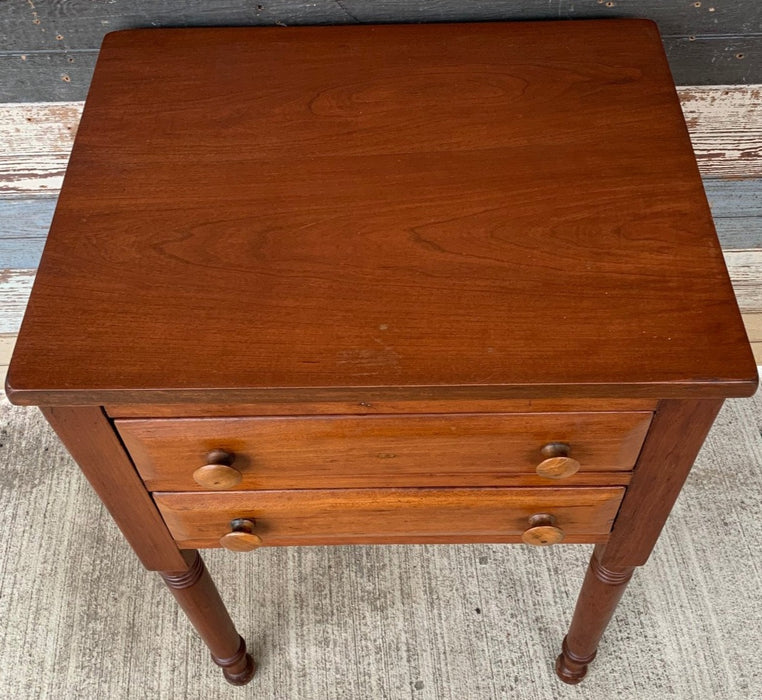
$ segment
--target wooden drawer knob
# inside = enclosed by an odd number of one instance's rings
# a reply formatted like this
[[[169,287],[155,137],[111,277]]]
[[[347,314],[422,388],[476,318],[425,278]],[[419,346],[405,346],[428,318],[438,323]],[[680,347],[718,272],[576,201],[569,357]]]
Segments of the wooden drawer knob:
[[[255,520],[239,518],[231,521],[231,531],[223,536],[220,540],[220,545],[230,551],[241,552],[247,552],[256,549],[262,545],[262,539],[252,531],[255,529]]]
[[[207,464],[197,469],[193,474],[193,480],[202,487],[212,490],[226,490],[236,486],[242,481],[242,474],[231,465],[234,460],[234,454],[221,450],[213,450],[207,456]]]
[[[569,457],[570,447],[567,443],[554,442],[546,444],[541,450],[542,456],[546,458],[536,468],[536,473],[542,477],[552,479],[560,479],[568,477],[576,473],[581,467],[580,463],[576,460]]]
[[[523,533],[522,538],[523,542],[533,546],[549,546],[561,542],[565,536],[563,530],[555,526],[556,519],[553,515],[545,513],[532,515],[529,519],[529,523],[530,527]]]

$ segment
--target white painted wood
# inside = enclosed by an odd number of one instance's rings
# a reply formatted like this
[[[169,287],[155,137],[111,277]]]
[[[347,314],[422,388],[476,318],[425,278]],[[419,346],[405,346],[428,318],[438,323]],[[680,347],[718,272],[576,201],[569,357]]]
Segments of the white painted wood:
[[[82,111],[84,102],[55,102],[53,103],[0,103],[0,141],[3,145],[2,151],[8,154],[33,154],[66,153],[70,151]]]
[[[0,197],[26,197],[30,195],[57,195],[61,187],[69,157],[68,153],[24,154],[0,156]]]
[[[742,86],[707,86],[678,88],[684,115],[690,132],[693,145],[703,176],[749,178],[762,176],[762,85]]]
[[[762,85],[744,86],[685,86],[678,90],[700,169],[704,177],[734,177],[739,178],[762,177]],[[58,103],[34,103],[0,104],[0,196],[52,195],[57,193],[81,115],[83,102],[62,102]]]
[[[0,196],[56,195],[59,191],[83,107],[83,102],[65,102],[61,103],[32,103],[0,104]]]
[[[16,338],[16,334],[5,334],[0,336],[0,367],[8,365],[15,345]]]
[[[18,332],[35,276],[35,270],[23,269],[0,270],[0,334],[14,334]]]
[[[724,255],[739,305],[742,313],[755,313],[762,312],[762,250],[738,250],[724,251]]]

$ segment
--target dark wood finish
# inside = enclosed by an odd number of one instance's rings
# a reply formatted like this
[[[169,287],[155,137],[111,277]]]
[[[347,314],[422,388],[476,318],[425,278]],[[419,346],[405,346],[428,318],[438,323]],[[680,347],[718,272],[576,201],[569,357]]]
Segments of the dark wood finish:
[[[226,680],[234,685],[244,685],[251,680],[256,670],[256,665],[251,655],[247,653],[245,641],[238,633],[220,597],[219,593],[200,556],[197,551],[183,551],[185,568],[175,571],[161,571],[160,574],[171,592],[199,634],[210,650],[213,661],[222,668]]]
[[[596,547],[578,600],[571,626],[556,665],[558,676],[567,683],[577,683],[582,679],[595,655],[598,643],[635,567],[646,563],[702,444],[723,402],[719,400],[685,401],[665,400],[659,406],[607,544]]]
[[[182,570],[185,566],[185,562],[144,485],[102,410],[97,407],[60,407],[42,407],[42,412],[78,465],[145,567],[151,570]]]
[[[8,396],[17,403],[39,403],[147,567],[158,569],[232,683],[247,683],[255,667],[197,553],[181,547],[413,542],[597,543],[557,669],[567,683],[581,680],[634,567],[645,563],[723,398],[753,393],[757,372],[714,231],[678,101],[655,26],[645,21],[603,22],[146,31],[111,34],[105,42],[9,375]],[[221,467],[242,473],[241,490],[199,492],[193,479]],[[553,485],[533,472],[544,458],[552,476],[566,475],[580,461],[582,470]],[[116,416],[125,446],[101,406]],[[213,473],[212,486],[233,485]]]
[[[726,271],[679,104],[656,29],[649,21],[541,23],[250,29],[149,30],[113,33],[106,37],[8,379],[8,393],[17,403],[159,403],[163,401],[358,400],[378,399],[745,396],[755,391],[756,369]],[[224,336],[225,362],[219,362],[221,328]],[[224,272],[226,284],[208,284]]]
[[[687,476],[723,401],[711,400],[663,401],[657,410],[647,439],[635,468],[625,501],[618,515],[609,545],[599,558],[602,565],[613,570],[645,564],[654,546]]]
[[[106,412],[113,418],[166,418],[272,416],[305,415],[334,415],[417,414],[452,413],[454,409],[463,413],[534,413],[567,411],[572,412],[630,412],[655,410],[658,401],[651,399],[540,399],[508,400],[504,399],[482,400],[459,399],[456,407],[448,400],[381,401],[363,400],[352,402],[314,402],[294,400],[288,403],[263,402],[255,404],[212,404],[208,403],[188,404],[113,404],[106,406]]]
[[[210,449],[217,448],[236,455],[230,465],[243,475],[236,489],[322,488],[361,485],[378,487],[413,483],[441,484],[499,482],[503,474],[532,473],[542,458],[542,449],[549,441],[568,443],[585,471],[623,471],[633,468],[651,420],[651,413],[598,413],[404,415],[352,417],[249,418],[138,420],[117,420],[116,425],[150,491],[202,489],[193,479],[194,470]]]
[[[485,541],[520,541],[530,517],[537,513],[551,513],[572,542],[602,542],[610,528],[624,492],[624,488],[570,488],[550,487],[542,489],[384,489],[298,490],[218,493],[155,493],[154,498],[171,532],[182,547],[217,547],[221,536],[230,531],[230,520],[247,517],[256,521],[256,531],[265,546],[300,544],[338,544],[347,541],[381,543],[392,537],[397,541],[418,542],[420,537],[440,537],[457,541],[460,536],[480,536]]]
[[[556,662],[556,671],[560,679],[569,684],[579,683],[587,673],[588,664],[595,658],[599,641],[634,571],[633,566],[616,569],[605,568],[600,562],[599,558],[603,548],[596,547],[590,561],[569,631],[562,644],[562,651]]]

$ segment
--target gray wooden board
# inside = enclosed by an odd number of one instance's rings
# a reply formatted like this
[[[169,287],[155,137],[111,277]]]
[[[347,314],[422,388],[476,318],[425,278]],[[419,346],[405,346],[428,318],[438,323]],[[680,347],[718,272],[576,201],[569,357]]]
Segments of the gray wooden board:
[[[757,0],[705,0],[701,2],[678,0],[520,0],[506,4],[505,0],[471,0],[457,3],[452,0],[431,0],[415,2],[408,0],[230,0],[208,4],[202,0],[114,0],[100,3],[89,0],[46,1],[6,0],[0,4],[0,101],[84,100],[97,53],[104,33],[118,29],[158,26],[268,25],[325,24],[365,22],[413,22],[641,17],[654,19],[659,25],[677,84],[743,84],[762,82],[762,4]]]
[[[758,0],[610,0],[472,0],[466,2],[453,0],[220,0],[212,3],[202,0],[120,0],[94,2],[90,0],[6,0],[2,5],[0,40],[7,50],[56,49],[96,49],[104,32],[134,26],[201,25],[302,24],[356,22],[415,22],[643,17],[655,20],[664,36],[743,35],[760,33],[762,23],[762,8]]]
[[[85,99],[89,86],[98,54],[97,50],[64,53],[60,51],[29,53],[16,53],[0,52],[0,102],[34,102],[81,101]]]
[[[762,82],[762,33],[755,36],[734,36],[698,37],[693,40],[686,37],[665,38],[663,42],[675,83],[683,85],[737,84],[750,84]]]
[[[0,51],[0,102],[83,101],[86,97],[98,53],[96,49],[71,51],[9,52]],[[666,38],[664,42],[674,80],[679,85],[722,85],[762,83],[762,36],[756,37],[733,37],[697,38],[694,42],[684,38]]]
[[[704,184],[712,209],[718,234],[724,250],[753,249],[762,249],[762,179],[744,180],[725,180],[705,179]],[[0,269],[11,268],[37,268],[55,206],[55,197],[35,197],[23,199],[0,199]]]

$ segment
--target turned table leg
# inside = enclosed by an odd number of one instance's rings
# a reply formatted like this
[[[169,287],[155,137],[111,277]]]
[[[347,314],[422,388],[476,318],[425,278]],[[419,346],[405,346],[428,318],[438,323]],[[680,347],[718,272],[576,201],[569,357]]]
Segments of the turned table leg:
[[[602,566],[597,557],[598,547],[591,558],[577,603],[569,631],[562,644],[562,651],[556,661],[556,671],[560,679],[569,684],[579,683],[587,673],[588,664],[594,660],[599,641],[631,577],[635,567],[624,567],[619,570],[610,570]]]
[[[256,670],[256,665],[251,655],[247,653],[245,641],[238,633],[220,597],[219,593],[198,552],[194,550],[187,550],[182,553],[189,567],[183,571],[163,571],[159,573],[199,634],[210,650],[213,661],[220,666],[227,681],[235,685],[246,685],[252,678]]]
[[[582,587],[569,631],[562,644],[562,651],[556,662],[556,671],[560,679],[569,684],[579,683],[586,674],[588,665],[595,657],[598,643],[636,567],[646,563],[702,444],[722,404],[722,400],[663,400],[659,404],[608,541],[595,547]]]

